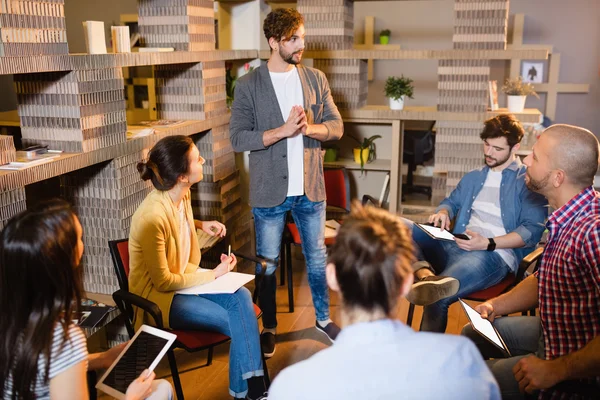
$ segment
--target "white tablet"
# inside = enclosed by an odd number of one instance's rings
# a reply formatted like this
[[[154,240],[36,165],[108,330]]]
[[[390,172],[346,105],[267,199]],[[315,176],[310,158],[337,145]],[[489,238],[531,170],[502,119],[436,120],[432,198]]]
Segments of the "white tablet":
[[[431,225],[415,223],[415,225],[427,233],[431,237],[435,239],[442,240],[454,241],[455,238],[453,234],[446,230],[444,230],[438,227],[431,226]]]
[[[480,313],[475,310],[461,299],[458,300],[467,315],[474,330],[484,337],[491,343],[509,356],[510,358],[511,356],[510,352],[496,329],[490,321],[481,317]]]
[[[159,362],[171,346],[177,335],[162,330],[145,325],[142,325],[135,335],[114,362],[97,383],[96,388],[120,400],[125,399],[125,394],[127,389],[131,382],[139,377],[142,372],[146,369],[152,372]]]

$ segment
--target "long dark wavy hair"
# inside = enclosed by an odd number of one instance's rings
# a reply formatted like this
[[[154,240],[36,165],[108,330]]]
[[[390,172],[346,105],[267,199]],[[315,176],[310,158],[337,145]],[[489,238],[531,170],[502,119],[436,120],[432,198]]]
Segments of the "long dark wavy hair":
[[[0,235],[0,398],[4,398],[8,376],[12,375],[13,399],[34,399],[39,357],[45,359],[45,371],[39,371],[48,383],[54,327],[58,324],[62,325],[63,343],[68,339],[68,327],[79,307],[82,288],[82,277],[78,256],[76,216],[69,204],[61,200],[52,200],[43,203],[12,218]]]

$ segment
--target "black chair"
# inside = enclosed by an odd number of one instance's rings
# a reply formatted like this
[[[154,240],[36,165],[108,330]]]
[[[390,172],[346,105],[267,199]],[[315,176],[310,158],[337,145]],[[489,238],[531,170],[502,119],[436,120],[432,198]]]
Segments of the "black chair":
[[[404,129],[403,162],[408,163],[407,181],[402,186],[402,194],[419,193],[427,195],[430,200],[432,196],[432,188],[428,186],[414,185],[414,175],[417,165],[422,165],[427,161],[434,157],[435,141],[435,137],[433,133],[433,128],[436,121],[431,121],[424,125],[422,129]]]
[[[113,298],[122,314],[126,316],[125,323],[129,336],[133,337],[135,333],[133,325],[134,307],[139,307],[151,315],[157,328],[165,330],[162,321],[162,312],[155,303],[130,292],[128,286],[129,264],[128,239],[108,241],[111,256],[119,284],[120,290],[113,293]],[[172,347],[167,353],[168,360],[178,400],[183,400],[184,397],[173,349],[181,348],[189,352],[195,352],[203,350],[208,350],[207,366],[212,363],[213,351],[215,346],[230,341],[229,337],[218,332],[190,330],[170,330],[178,336]],[[257,297],[260,284],[266,270],[267,265],[264,259],[231,251],[239,258],[243,258],[261,265],[261,272],[256,274],[255,289],[253,296],[254,303]],[[265,382],[268,388],[270,384],[270,380],[266,363],[263,354],[263,365]],[[255,303],[254,307],[257,318],[262,317],[262,311]]]

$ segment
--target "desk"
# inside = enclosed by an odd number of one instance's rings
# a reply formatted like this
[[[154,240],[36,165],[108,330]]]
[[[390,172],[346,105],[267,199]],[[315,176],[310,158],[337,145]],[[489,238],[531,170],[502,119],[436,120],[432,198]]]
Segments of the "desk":
[[[401,201],[402,181],[402,175],[401,171],[402,163],[403,133],[403,120],[395,119],[357,118],[344,118],[344,123],[359,124],[366,124],[391,125],[391,159],[375,159],[373,162],[364,164],[364,170],[369,171],[387,171],[390,175],[389,206],[389,211],[394,213],[398,212]],[[324,167],[342,167],[353,170],[361,170],[360,165],[349,159],[341,159],[337,161],[324,163]],[[376,141],[376,145],[381,143]]]

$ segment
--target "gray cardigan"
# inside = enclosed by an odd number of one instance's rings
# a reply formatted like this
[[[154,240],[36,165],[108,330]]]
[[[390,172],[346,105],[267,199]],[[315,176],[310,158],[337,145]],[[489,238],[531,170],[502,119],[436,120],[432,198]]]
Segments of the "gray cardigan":
[[[287,147],[286,140],[281,140],[266,148],[263,143],[263,132],[282,126],[285,122],[281,114],[278,102],[266,63],[262,64],[259,68],[240,78],[236,85],[230,125],[230,137],[233,148],[236,152],[250,151],[249,159],[250,169],[250,206],[255,207],[274,207],[283,203],[287,195],[288,184]],[[298,65],[298,71],[303,91],[304,107],[309,124],[324,124],[328,130],[328,140],[339,140],[343,134],[343,123],[338,110],[333,101],[329,85],[324,73],[315,69]],[[325,200],[325,191],[323,175],[323,161],[320,141],[304,136],[304,190],[308,199],[315,202]]]

